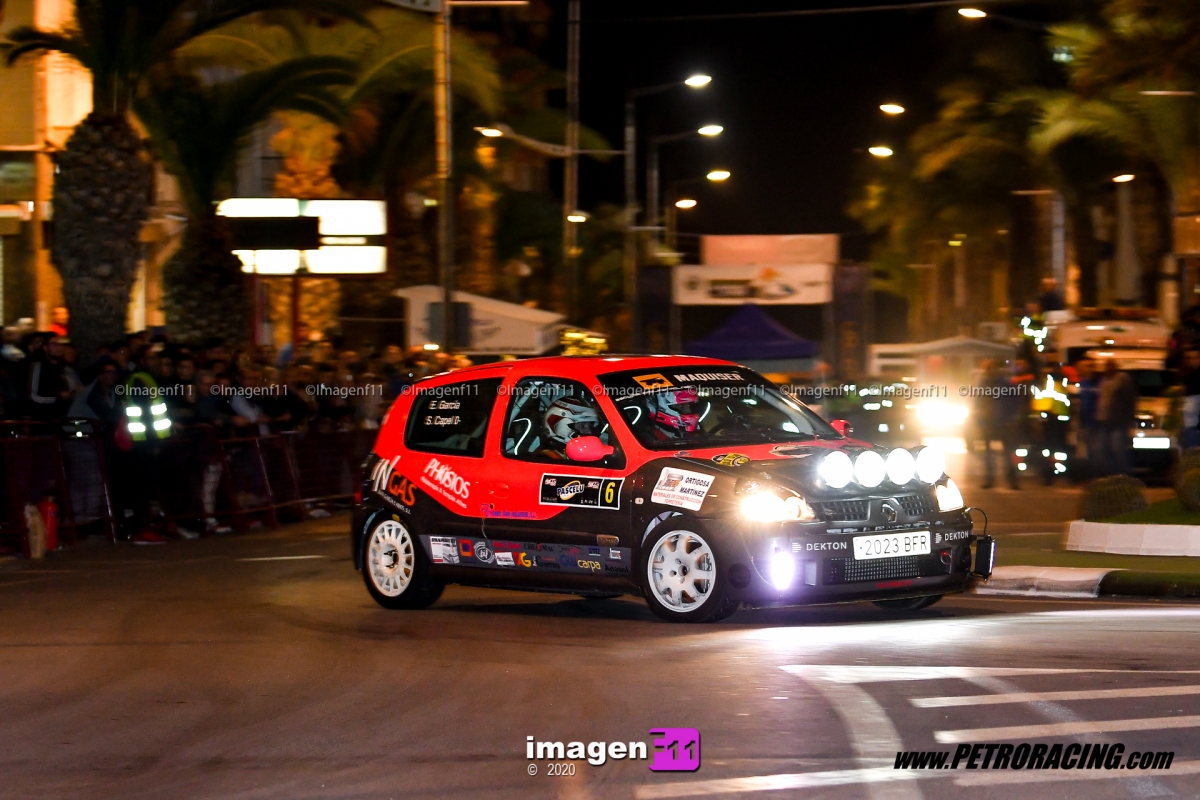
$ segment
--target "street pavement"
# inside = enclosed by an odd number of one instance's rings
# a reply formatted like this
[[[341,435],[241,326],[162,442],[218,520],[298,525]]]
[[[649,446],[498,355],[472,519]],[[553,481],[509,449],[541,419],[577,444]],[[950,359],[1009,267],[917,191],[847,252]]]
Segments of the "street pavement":
[[[1200,606],[1177,603],[1037,600],[962,596],[911,615],[886,613],[869,604],[803,609],[743,610],[719,625],[679,626],[656,621],[639,597],[606,600],[450,587],[433,609],[411,612],[385,611],[371,601],[349,559],[345,514],[279,529],[148,548],[92,542],[38,564],[14,563],[0,570],[0,798],[631,798],[854,798],[908,800],[963,797],[1058,798],[1200,797]],[[1170,771],[893,770],[896,750],[954,750],[959,742],[1123,742],[1129,750],[1173,750]],[[547,775],[555,760],[525,757],[527,735],[539,741],[652,742],[651,728],[694,727],[701,733],[702,766],[696,772],[652,772],[645,760],[571,761],[575,775]],[[1036,529],[1064,502],[1055,489],[1020,494]]]

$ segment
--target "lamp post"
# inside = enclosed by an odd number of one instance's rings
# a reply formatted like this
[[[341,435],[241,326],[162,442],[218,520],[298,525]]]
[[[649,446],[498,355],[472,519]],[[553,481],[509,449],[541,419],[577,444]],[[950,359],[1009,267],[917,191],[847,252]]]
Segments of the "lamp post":
[[[707,124],[697,129],[670,134],[650,137],[647,158],[647,225],[651,227],[657,226],[659,221],[660,187],[659,147],[664,144],[680,141],[697,136],[708,138],[716,137],[724,131],[723,127],[715,124]]]
[[[623,277],[625,301],[630,310],[632,330],[632,349],[636,352],[642,349],[641,325],[638,295],[636,222],[637,210],[636,146],[637,142],[637,100],[662,93],[683,86],[693,89],[700,89],[711,83],[712,77],[702,74],[695,74],[684,80],[629,90],[626,94],[625,107],[624,151],[625,231],[623,242]]]
[[[566,104],[566,146],[568,151],[564,164],[563,223],[563,262],[567,286],[567,319],[573,324],[578,324],[578,303],[579,285],[576,223],[571,218],[578,205],[578,150],[579,116],[580,0],[568,0],[568,42]]]

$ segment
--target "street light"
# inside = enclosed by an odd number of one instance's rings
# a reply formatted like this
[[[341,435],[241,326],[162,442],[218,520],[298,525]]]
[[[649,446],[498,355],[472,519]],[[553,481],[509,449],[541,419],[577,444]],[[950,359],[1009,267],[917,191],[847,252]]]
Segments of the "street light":
[[[697,207],[697,202],[695,199],[687,198],[683,198],[676,201],[674,205],[680,209],[691,209]]]
[[[880,110],[886,114],[891,115],[897,115],[905,113],[906,109],[901,105],[893,103],[886,103],[879,106]]]
[[[988,16],[987,12],[977,8],[968,7],[966,8],[960,8],[958,11],[959,15],[971,19],[980,19]]]
[[[724,130],[723,126],[716,124],[710,124],[700,127],[696,132],[703,136],[713,137],[721,134]]]
[[[502,130],[492,127],[480,127],[475,129],[485,137],[494,138],[501,137],[504,135]]]
[[[1112,182],[1117,183],[1127,183],[1133,181],[1135,177],[1133,174],[1122,174],[1116,176],[1112,178]]]
[[[685,80],[627,90],[625,104],[624,148],[625,230],[623,248],[624,297],[631,314],[633,350],[638,351],[641,346],[641,329],[637,274],[637,246],[635,230],[637,213],[637,191],[636,164],[637,130],[636,101],[641,98],[659,94],[683,86],[693,89],[702,89],[712,82],[711,76],[698,74],[690,76]]]
[[[892,156],[894,151],[888,147],[879,145],[881,146],[873,146],[867,149],[872,156],[879,158],[886,158]]]
[[[577,224],[586,222],[589,219],[590,215],[583,211],[576,210],[567,215],[567,221],[573,223]]]
[[[709,172],[706,177],[709,181],[718,182],[724,181],[730,178],[731,174],[728,170],[718,169]]]

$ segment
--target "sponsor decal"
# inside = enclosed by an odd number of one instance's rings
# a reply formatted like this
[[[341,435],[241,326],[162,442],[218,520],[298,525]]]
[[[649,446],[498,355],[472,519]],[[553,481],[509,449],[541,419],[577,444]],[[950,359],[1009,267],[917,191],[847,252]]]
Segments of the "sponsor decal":
[[[634,376],[633,380],[645,389],[651,390],[663,388],[668,388],[673,386],[672,382],[662,374],[658,373],[653,373],[648,375]]]
[[[443,463],[436,458],[431,458],[427,464],[420,480],[425,485],[462,508],[466,508],[465,500],[469,499],[471,483],[456,473],[450,465]]]
[[[403,511],[410,512],[412,506],[415,502],[415,489],[412,483],[405,477],[396,472],[396,468],[401,456],[397,456],[390,461],[383,459],[379,459],[372,470],[371,477],[373,491]]]
[[[690,382],[700,382],[721,381],[744,382],[744,378],[740,375],[736,373],[720,372],[713,372],[711,373],[698,373],[674,374],[671,376],[677,383]]]
[[[845,550],[849,548],[846,541],[835,541],[833,542],[812,542],[806,543],[806,551],[812,551],[839,550]]]
[[[528,568],[533,566],[533,563],[527,553],[523,552],[514,553],[515,559],[520,566]]]
[[[604,570],[606,573],[620,575],[625,575],[629,574],[630,570],[629,568],[623,565],[616,565],[609,563],[605,563]]]
[[[431,559],[433,563],[442,564],[459,564],[459,553],[456,539],[447,537],[430,537],[429,539],[431,554]]]
[[[601,549],[598,547],[588,547],[588,555],[599,556],[601,555]]]
[[[534,564],[539,567],[551,568],[556,569],[560,569],[562,565],[556,560],[550,557],[536,556],[534,559]]]
[[[483,563],[490,564],[495,560],[495,555],[493,550],[484,542],[480,541],[474,543],[474,557],[479,561]]]
[[[462,557],[469,558],[473,558],[473,545],[471,541],[465,539],[458,542],[459,554]]]
[[[971,533],[967,531],[950,531],[943,533],[935,533],[935,543],[956,541],[968,539],[970,537]]]
[[[728,453],[726,454],[719,454],[712,457],[712,461],[718,465],[730,467],[739,467],[749,463],[750,459],[744,455],[736,453]]]
[[[543,474],[539,499],[540,505],[571,506],[612,510],[619,510],[621,489],[623,484],[623,479],[600,478],[553,474]]]
[[[521,510],[499,510],[495,509],[489,504],[483,504],[481,507],[482,515],[488,518],[507,519],[537,519],[537,512]]]
[[[693,510],[699,510],[714,480],[712,475],[669,467],[664,467],[651,495],[651,500],[656,503]]]
[[[598,571],[602,569],[602,565],[599,561],[588,559],[578,559],[576,563],[579,568],[593,571]]]
[[[497,566],[506,567],[514,567],[515,565],[513,554],[512,552],[503,552],[497,551],[495,554],[495,561]]]
[[[620,548],[610,548],[609,550],[608,559],[611,560],[618,561],[622,560],[622,556]]]

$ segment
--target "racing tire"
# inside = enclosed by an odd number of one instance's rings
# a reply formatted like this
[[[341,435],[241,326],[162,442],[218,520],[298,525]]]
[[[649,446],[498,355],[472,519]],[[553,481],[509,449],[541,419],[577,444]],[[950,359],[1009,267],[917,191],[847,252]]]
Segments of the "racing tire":
[[[660,524],[653,529],[643,543],[640,567],[643,583],[643,594],[651,611],[664,621],[682,623],[701,623],[721,619],[737,610],[737,602],[729,598],[726,570],[717,557],[702,527],[696,521],[681,518]]]
[[[445,586],[430,575],[431,566],[410,526],[400,521],[387,518],[377,522],[367,533],[363,548],[363,577],[369,593],[379,605],[390,610],[426,608],[436,602]]]
[[[878,607],[884,610],[906,612],[922,610],[931,606],[939,601],[944,596],[939,594],[921,597],[871,601]]]

